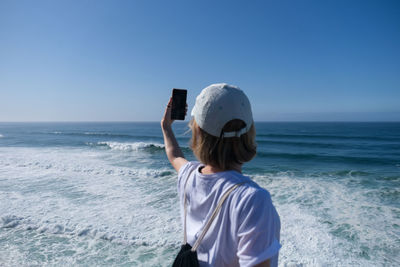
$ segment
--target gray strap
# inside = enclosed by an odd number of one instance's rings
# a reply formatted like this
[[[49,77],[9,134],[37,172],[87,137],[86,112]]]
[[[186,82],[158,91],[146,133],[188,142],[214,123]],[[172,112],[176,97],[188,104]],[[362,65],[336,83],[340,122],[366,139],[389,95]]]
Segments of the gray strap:
[[[236,184],[233,186],[226,192],[224,194],[220,200],[217,206],[213,212],[211,216],[207,222],[201,234],[197,240],[196,241],[191,250],[192,252],[196,251],[200,244],[210,227],[216,217],[222,206],[222,205],[231,192],[237,188],[239,186],[243,184],[244,183],[238,183],[240,184]],[[185,227],[185,232],[186,232],[186,225]],[[186,222],[186,217],[185,219],[185,224]],[[186,237],[186,233],[185,233],[185,237]]]
[[[245,127],[237,131],[229,132],[223,132],[223,136],[224,138],[235,137],[239,137],[244,134],[248,132],[250,130],[246,128],[248,127]]]

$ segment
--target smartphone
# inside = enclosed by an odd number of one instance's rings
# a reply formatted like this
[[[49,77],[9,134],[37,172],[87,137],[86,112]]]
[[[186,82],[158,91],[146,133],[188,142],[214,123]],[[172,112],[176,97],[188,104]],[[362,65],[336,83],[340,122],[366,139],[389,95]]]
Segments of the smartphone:
[[[171,119],[174,120],[183,120],[185,119],[186,111],[186,106],[187,90],[185,89],[176,89],[174,88],[172,92],[172,100]]]

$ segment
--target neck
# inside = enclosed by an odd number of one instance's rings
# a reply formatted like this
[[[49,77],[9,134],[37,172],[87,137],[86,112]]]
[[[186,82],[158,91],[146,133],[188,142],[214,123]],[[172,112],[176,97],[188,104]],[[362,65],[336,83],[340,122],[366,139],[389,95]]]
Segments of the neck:
[[[205,165],[204,168],[201,169],[201,173],[204,174],[212,174],[225,171],[228,171],[211,165]],[[242,164],[236,164],[233,166],[234,167],[228,170],[233,170],[238,172],[241,173],[242,173]]]

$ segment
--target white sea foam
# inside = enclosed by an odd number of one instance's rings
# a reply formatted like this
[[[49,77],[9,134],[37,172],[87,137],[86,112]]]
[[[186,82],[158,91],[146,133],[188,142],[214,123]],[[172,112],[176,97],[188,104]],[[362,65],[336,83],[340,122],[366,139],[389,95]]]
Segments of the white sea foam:
[[[5,137],[1,134],[0,134],[0,138]]]
[[[137,151],[142,150],[148,148],[153,148],[151,147],[158,148],[164,148],[164,145],[162,144],[156,143],[136,142],[128,143],[114,142],[108,141],[110,142],[99,142],[96,144],[100,145],[104,145],[110,148],[115,150],[130,151]]]
[[[74,265],[81,263],[88,265],[97,265],[108,261],[116,264],[169,266],[178,249],[182,238],[176,189],[176,175],[170,167],[155,168],[140,162],[130,167],[119,164],[126,154],[113,152],[114,147],[109,150],[40,148],[0,148],[0,245],[0,258],[5,266],[34,264],[43,265],[43,259],[50,265]],[[280,173],[275,175],[254,176],[255,180],[270,191],[282,221],[280,261],[280,266],[320,266],[387,265],[400,263],[399,257],[389,259],[385,249],[392,249],[395,256],[398,242],[399,208],[378,205],[373,194],[347,185],[346,181],[296,177],[291,173]],[[140,150],[154,143],[127,143]],[[23,248],[13,245],[22,243]]]
[[[259,176],[254,178],[258,183],[269,190],[272,194],[282,221],[282,233],[281,237],[283,245],[280,256],[281,262],[304,266],[325,266],[333,264],[340,266],[369,265],[373,262],[378,265],[386,265],[388,252],[394,249],[399,240],[395,224],[399,222],[400,208],[384,206],[377,203],[377,199],[367,192],[347,185],[347,180],[334,180],[321,178],[296,178],[290,173],[282,173],[274,176]],[[390,260],[400,263],[400,258]],[[370,243],[374,243],[374,249],[371,249]]]
[[[0,247],[6,248],[7,240],[13,236],[15,243],[24,242],[21,238],[26,237],[25,231],[45,234],[49,236],[55,235],[54,239],[68,239],[65,250],[74,251],[82,250],[95,242],[93,249],[87,249],[81,254],[76,254],[73,258],[80,262],[85,260],[88,254],[95,258],[96,244],[110,241],[114,244],[108,249],[115,250],[114,246],[122,246],[123,251],[127,245],[134,246],[139,251],[138,247],[144,246],[161,255],[166,255],[163,251],[166,247],[173,250],[179,247],[181,234],[175,188],[176,176],[169,168],[149,169],[144,166],[133,169],[128,167],[115,166],[103,158],[103,151],[40,149],[35,148],[29,149],[12,149],[0,148],[0,166],[3,166],[0,173],[0,203]],[[52,245],[56,240],[50,241],[35,233],[36,242],[30,243],[33,251],[37,246],[49,249],[47,255],[62,255],[63,251]],[[108,255],[107,249],[102,255],[116,259],[114,255]],[[152,256],[152,261],[159,261]],[[134,255],[131,248],[129,254]],[[72,239],[78,242],[68,242]],[[138,258],[144,256],[136,254]],[[3,229],[9,229],[6,233]]]

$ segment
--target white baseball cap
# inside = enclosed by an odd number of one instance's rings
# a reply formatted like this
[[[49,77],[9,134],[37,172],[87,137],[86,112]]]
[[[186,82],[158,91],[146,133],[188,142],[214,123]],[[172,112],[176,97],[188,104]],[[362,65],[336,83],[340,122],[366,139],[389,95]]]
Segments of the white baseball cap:
[[[235,132],[224,132],[222,136],[225,137],[238,137],[249,131],[253,123],[253,119],[250,102],[247,97],[241,89],[235,86],[224,83],[220,83],[216,84],[213,84],[203,89],[196,99],[195,105],[192,110],[191,114],[200,128],[209,134],[218,137],[220,137],[223,128],[227,122],[236,119],[242,120],[246,125],[245,127]]]

